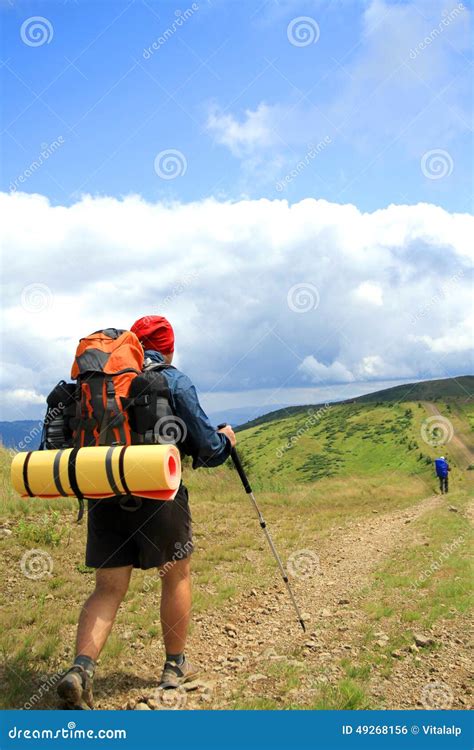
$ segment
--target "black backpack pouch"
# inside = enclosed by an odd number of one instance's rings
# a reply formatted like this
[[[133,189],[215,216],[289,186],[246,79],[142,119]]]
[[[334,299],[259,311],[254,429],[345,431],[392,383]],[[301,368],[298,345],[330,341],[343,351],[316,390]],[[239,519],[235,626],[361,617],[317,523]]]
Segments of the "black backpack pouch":
[[[131,428],[135,443],[154,444],[177,443],[176,436],[180,434],[178,426],[174,424],[174,416],[170,404],[170,393],[166,379],[161,372],[152,370],[139,375],[132,381],[129,397],[124,405],[128,409]]]
[[[76,407],[76,385],[72,383],[67,383],[62,379],[50,393],[47,398],[47,409],[43,425],[43,429],[40,447],[39,450],[52,449],[61,449],[73,446],[73,422],[75,417]]]

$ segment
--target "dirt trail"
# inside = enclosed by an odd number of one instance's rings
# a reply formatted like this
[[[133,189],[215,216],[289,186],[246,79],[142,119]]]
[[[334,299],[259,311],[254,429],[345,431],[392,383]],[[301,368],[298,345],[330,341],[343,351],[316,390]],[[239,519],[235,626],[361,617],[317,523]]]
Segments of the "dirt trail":
[[[425,513],[440,506],[444,499],[435,494],[406,510],[374,515],[370,519],[350,522],[334,529],[321,547],[302,550],[294,564],[300,575],[291,580],[304,613],[308,632],[304,635],[299,628],[285,592],[279,583],[267,591],[252,591],[227,605],[224,613],[210,613],[195,617],[189,650],[195,660],[204,667],[201,683],[197,682],[195,690],[165,696],[171,707],[231,709],[239,697],[245,700],[265,697],[279,703],[282,699],[276,677],[279,667],[302,668],[299,683],[288,695],[296,701],[309,701],[321,686],[334,684],[345,675],[338,662],[345,656],[355,659],[365,650],[361,629],[367,618],[364,608],[364,587],[372,583],[372,574],[382,561],[404,544],[406,527]],[[467,631],[462,622],[451,621],[449,634],[438,628],[435,637],[441,648],[437,653],[406,653],[388,681],[377,668],[371,674],[366,684],[373,701],[388,708],[415,708],[419,705],[422,688],[439,675],[442,684],[449,680],[453,707],[463,708],[466,693],[467,667],[459,653]],[[134,652],[133,671],[149,684],[151,688],[131,689],[134,679],[118,694],[115,686],[113,701],[100,701],[98,707],[107,708],[133,707],[136,700],[148,699],[152,707],[156,707],[157,693],[151,686],[156,672],[149,667],[160,662],[160,647],[139,646]]]

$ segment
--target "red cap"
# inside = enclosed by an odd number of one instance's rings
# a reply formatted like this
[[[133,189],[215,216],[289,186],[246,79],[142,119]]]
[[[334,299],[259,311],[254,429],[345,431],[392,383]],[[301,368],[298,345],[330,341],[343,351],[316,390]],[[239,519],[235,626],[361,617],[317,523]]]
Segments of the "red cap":
[[[166,354],[171,354],[174,350],[174,334],[172,326],[167,319],[161,316],[146,316],[137,320],[130,329],[138,337],[144,348],[154,350]]]

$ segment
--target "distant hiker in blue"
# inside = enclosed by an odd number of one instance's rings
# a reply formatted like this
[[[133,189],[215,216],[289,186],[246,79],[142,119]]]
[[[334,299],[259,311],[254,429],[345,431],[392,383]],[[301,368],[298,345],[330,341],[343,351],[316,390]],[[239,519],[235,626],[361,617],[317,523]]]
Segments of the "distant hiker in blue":
[[[447,460],[444,456],[442,456],[435,460],[435,464],[436,474],[439,479],[440,485],[440,490],[442,494],[448,494],[448,474],[450,470],[450,467]]]

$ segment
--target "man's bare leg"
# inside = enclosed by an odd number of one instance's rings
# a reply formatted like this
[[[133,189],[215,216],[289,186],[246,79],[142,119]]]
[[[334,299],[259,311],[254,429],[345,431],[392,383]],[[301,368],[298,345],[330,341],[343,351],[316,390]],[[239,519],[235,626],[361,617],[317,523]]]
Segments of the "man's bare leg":
[[[191,611],[191,587],[190,562],[189,558],[174,563],[172,567],[162,569],[162,583],[161,616],[162,630],[166,653],[166,661],[160,682],[160,687],[165,689],[178,687],[183,683],[193,679],[197,675],[198,671],[184,655],[187,634]]]
[[[94,591],[84,604],[80,615],[77,633],[76,646],[76,655],[84,655],[96,661],[106,642],[111,630],[119,607],[128,589],[132,570],[132,566],[125,566],[116,568],[105,568],[96,570],[96,586]]]
[[[76,642],[76,658],[73,666],[60,681],[57,686],[57,693],[69,708],[93,707],[92,685],[95,663],[105,644],[112,628],[117,611],[127,591],[133,566],[115,568],[101,569],[96,570],[96,586],[94,591],[85,603],[80,614]]]
[[[186,558],[175,562],[166,569],[162,568],[162,583],[161,606],[160,611],[163,637],[166,653],[178,655],[184,653],[191,611],[191,588],[190,559]]]

